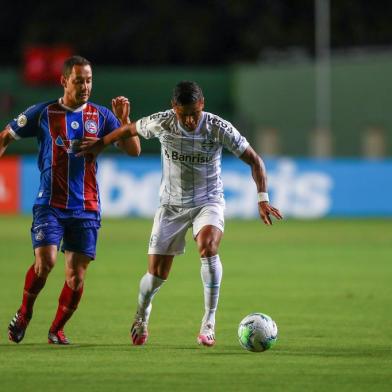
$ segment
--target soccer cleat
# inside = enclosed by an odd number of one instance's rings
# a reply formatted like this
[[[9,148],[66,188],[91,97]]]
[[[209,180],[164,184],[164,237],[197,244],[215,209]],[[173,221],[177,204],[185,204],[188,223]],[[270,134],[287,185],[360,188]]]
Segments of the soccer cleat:
[[[58,330],[60,331],[54,332],[49,331],[48,336],[48,343],[50,344],[65,345],[69,345],[70,343],[63,330]]]
[[[133,345],[143,345],[147,342],[148,334],[147,326],[147,322],[142,320],[142,318],[137,318],[132,325],[130,331],[130,335]]]
[[[215,338],[214,325],[211,323],[203,323],[199,334],[197,338],[197,340],[198,344],[210,347],[214,345],[215,343]]]
[[[30,318],[28,318],[21,313],[20,308],[16,313],[14,317],[11,321],[8,327],[8,336],[9,340],[18,343],[22,341],[24,337],[26,329],[30,321]]]

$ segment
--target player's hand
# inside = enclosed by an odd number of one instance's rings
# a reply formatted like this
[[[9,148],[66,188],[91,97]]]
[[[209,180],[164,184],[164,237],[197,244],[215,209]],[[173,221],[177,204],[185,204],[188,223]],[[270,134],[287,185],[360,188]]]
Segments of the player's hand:
[[[14,140],[11,136],[9,132],[10,127],[9,126],[5,126],[7,127],[2,131],[0,133],[0,157],[3,155],[9,143],[13,141]]]
[[[94,161],[99,154],[103,151],[104,147],[102,140],[103,139],[93,138],[82,138],[78,147],[78,153],[75,155],[78,157],[84,157],[89,161]]]
[[[278,209],[270,205],[268,202],[264,201],[265,202],[259,202],[258,205],[259,210],[259,214],[261,218],[266,225],[272,225],[271,215],[277,219],[280,220],[284,218]]]
[[[130,122],[130,104],[129,99],[123,96],[120,96],[113,99],[112,100],[112,110],[116,117],[121,121],[122,125],[126,124]]]

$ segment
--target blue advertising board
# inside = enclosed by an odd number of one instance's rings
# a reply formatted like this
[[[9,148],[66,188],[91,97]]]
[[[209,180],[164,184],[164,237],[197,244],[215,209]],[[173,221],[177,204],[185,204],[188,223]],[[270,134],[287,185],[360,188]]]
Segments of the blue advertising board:
[[[318,218],[328,216],[392,216],[392,160],[369,161],[356,159],[339,159],[323,160],[280,158],[266,160],[269,182],[269,190],[271,203],[280,209],[286,217],[305,218]],[[122,156],[99,158],[98,180],[100,188],[103,216],[131,216],[152,217],[159,202],[159,190],[161,175],[161,164],[159,156],[132,158]],[[251,176],[250,168],[237,158],[224,156],[222,166],[222,176],[225,192],[227,217],[253,218],[257,217],[256,188]],[[23,157],[21,168],[21,212],[30,212],[39,185],[39,175],[35,158]]]

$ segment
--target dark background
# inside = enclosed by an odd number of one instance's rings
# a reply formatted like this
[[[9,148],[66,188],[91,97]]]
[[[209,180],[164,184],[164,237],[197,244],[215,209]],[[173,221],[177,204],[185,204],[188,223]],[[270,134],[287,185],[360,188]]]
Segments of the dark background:
[[[291,55],[314,56],[314,0],[287,1],[277,0],[218,0],[212,1],[158,0],[96,2],[76,1],[58,2],[45,0],[37,2],[1,2],[0,26],[0,66],[13,66],[21,63],[24,46],[39,44],[71,44],[75,52],[82,54],[98,65],[129,65],[158,66],[167,65],[225,65],[234,63],[262,61],[279,56]],[[385,0],[372,1],[366,0],[332,0],[331,5],[331,46],[333,50],[351,50],[363,47],[388,47],[392,42],[392,2]]]

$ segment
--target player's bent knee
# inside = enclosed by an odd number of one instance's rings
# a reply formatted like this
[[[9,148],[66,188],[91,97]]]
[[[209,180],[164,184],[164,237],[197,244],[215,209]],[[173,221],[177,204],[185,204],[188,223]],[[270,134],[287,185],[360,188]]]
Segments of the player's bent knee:
[[[202,244],[199,249],[199,253],[201,257],[210,257],[215,256],[218,252],[218,243],[214,241],[211,241],[205,244]]]
[[[56,259],[49,256],[40,256],[42,257],[37,257],[35,262],[34,269],[37,276],[41,277],[46,278],[53,268],[55,264]]]
[[[74,275],[72,275],[66,279],[67,283],[67,284],[73,291],[77,291],[78,290],[83,286],[84,282],[84,276]]]

